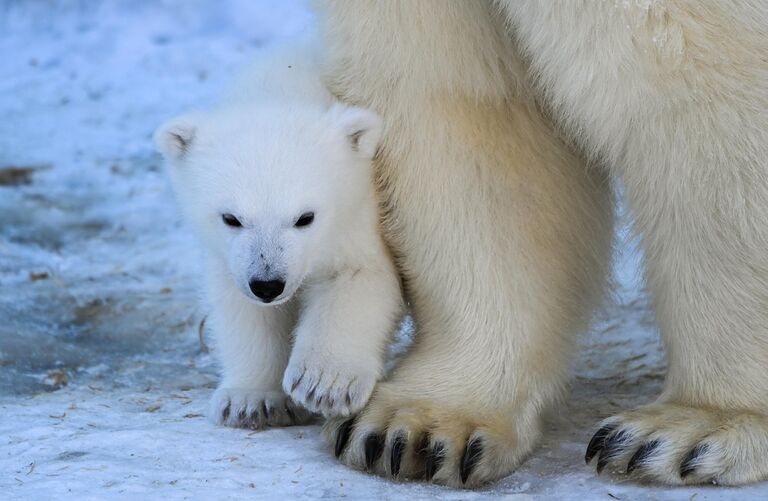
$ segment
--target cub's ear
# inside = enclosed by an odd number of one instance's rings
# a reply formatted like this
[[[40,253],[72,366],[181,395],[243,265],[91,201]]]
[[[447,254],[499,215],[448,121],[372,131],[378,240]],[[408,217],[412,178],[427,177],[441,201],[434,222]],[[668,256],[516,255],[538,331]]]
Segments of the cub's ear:
[[[187,155],[195,140],[201,120],[201,114],[197,113],[192,113],[179,116],[168,121],[159,127],[155,132],[153,137],[156,148],[167,160],[176,161],[180,161]]]
[[[375,154],[378,147],[382,132],[383,125],[382,120],[375,112],[364,108],[346,106],[337,102],[332,107],[330,112],[341,129],[346,136],[353,151],[357,152],[366,158],[372,159]]]

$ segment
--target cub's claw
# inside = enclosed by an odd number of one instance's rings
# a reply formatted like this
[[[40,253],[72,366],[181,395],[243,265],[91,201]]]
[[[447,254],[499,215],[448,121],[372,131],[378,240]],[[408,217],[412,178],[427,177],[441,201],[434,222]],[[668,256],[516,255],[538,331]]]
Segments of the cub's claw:
[[[313,419],[313,415],[305,409],[298,406],[281,391],[268,391],[246,388],[225,388],[218,388],[212,397],[209,415],[214,422],[225,426],[258,429],[269,427],[288,426],[308,423]]]

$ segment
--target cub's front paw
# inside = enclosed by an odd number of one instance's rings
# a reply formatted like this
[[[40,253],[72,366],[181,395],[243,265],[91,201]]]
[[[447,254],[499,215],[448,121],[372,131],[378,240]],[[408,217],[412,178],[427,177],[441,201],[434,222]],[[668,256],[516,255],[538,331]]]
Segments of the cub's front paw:
[[[312,357],[291,360],[284,375],[283,388],[294,400],[313,412],[321,413],[327,417],[347,416],[362,409],[369,399],[380,373],[376,368],[365,369],[355,365],[346,366],[342,363],[336,362],[331,363]]]
[[[244,388],[230,388],[220,387],[215,391],[210,404],[210,417],[215,423],[227,426],[257,429],[268,427],[286,426],[304,424],[312,420],[311,413],[297,405],[281,391],[268,391]]]

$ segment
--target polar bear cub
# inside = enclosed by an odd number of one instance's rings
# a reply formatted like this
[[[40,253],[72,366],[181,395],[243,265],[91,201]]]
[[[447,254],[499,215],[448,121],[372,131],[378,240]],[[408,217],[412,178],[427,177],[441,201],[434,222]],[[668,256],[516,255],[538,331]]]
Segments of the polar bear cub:
[[[170,167],[173,184],[185,216],[197,231],[204,247],[205,296],[210,308],[209,320],[223,371],[222,383],[212,398],[211,415],[215,421],[231,426],[263,427],[302,423],[312,416],[307,411],[342,417],[361,410],[383,372],[386,347],[403,310],[399,280],[379,230],[379,216],[373,181],[372,160],[380,138],[382,122],[374,112],[338,103],[324,87],[310,50],[300,45],[267,50],[248,75],[214,110],[184,115],[170,120],[155,132],[155,142]]]

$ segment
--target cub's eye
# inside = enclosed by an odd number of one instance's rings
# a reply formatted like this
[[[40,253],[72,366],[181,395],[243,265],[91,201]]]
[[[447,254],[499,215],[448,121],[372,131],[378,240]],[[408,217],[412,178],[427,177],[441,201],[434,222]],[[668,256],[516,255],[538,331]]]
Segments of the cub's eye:
[[[225,224],[231,227],[241,227],[242,225],[240,221],[234,216],[232,214],[226,213],[222,215],[222,219]]]
[[[306,212],[299,217],[295,223],[294,226],[298,228],[305,227],[311,225],[314,220],[314,212]]]

